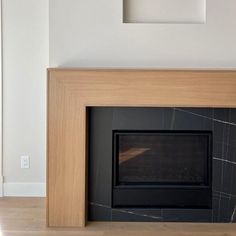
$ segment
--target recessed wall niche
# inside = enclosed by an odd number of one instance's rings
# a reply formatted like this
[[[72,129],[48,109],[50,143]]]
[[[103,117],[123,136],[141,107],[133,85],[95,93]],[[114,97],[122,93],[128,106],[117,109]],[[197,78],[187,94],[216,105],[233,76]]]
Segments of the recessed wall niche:
[[[177,24],[202,24],[206,22],[206,0],[123,0],[123,23],[156,23]]]

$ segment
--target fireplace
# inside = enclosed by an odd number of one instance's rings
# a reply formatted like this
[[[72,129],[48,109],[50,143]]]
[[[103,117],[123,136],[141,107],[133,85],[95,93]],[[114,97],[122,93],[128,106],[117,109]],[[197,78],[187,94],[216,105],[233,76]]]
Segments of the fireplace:
[[[211,140],[212,132],[202,131],[140,131],[125,131],[117,130],[113,132],[113,172],[112,207],[152,207],[201,208],[212,208],[212,183],[211,179],[212,167],[212,144]]]
[[[159,221],[166,222],[170,221],[213,222],[235,222],[236,198],[235,181],[236,177],[235,164],[235,130],[236,124],[235,113],[236,101],[236,71],[228,70],[126,70],[62,69],[48,69],[48,125],[47,154],[47,222],[48,226],[60,227],[85,226],[87,220],[126,221]],[[213,188],[212,209],[206,208],[162,208],[138,208],[112,207],[112,199],[110,195],[113,186],[112,177],[112,166],[113,155],[112,130],[128,130],[125,126],[124,117],[119,112],[110,120],[111,111],[109,107],[128,107],[147,108],[152,114],[152,108],[162,108],[166,107],[165,112],[157,112],[158,116],[150,114],[148,120],[141,123],[133,118],[141,119],[140,115],[132,111],[130,117],[129,129],[133,131],[141,130],[148,131],[152,130],[165,131],[185,131],[189,130],[202,131],[212,131],[213,147],[213,175],[212,184]],[[103,111],[91,111],[99,116],[92,116],[87,120],[90,107],[101,109],[105,107]],[[224,116],[224,109],[213,109],[215,108],[226,108],[228,116]],[[106,112],[105,116],[99,113]],[[101,122],[98,126],[93,124]],[[89,119],[92,120],[89,126]],[[102,157],[101,161],[97,156]]]
[[[120,107],[90,107],[87,111],[88,119],[88,221],[135,221],[178,222],[229,222],[234,220],[236,199],[236,191],[234,186],[236,177],[235,160],[235,146],[234,141],[236,136],[235,109],[187,108]]]

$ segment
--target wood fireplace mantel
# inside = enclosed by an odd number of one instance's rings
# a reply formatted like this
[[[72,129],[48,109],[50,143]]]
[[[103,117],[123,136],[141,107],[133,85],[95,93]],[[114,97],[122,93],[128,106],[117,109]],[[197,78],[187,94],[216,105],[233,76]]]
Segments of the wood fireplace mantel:
[[[208,70],[209,71],[193,70],[97,70],[65,69],[48,69],[48,130],[47,171],[47,218],[48,226],[61,227],[70,227],[85,226],[86,222],[86,183],[87,179],[86,162],[86,108],[92,106],[124,106],[147,107],[219,107],[236,108],[236,71]]]

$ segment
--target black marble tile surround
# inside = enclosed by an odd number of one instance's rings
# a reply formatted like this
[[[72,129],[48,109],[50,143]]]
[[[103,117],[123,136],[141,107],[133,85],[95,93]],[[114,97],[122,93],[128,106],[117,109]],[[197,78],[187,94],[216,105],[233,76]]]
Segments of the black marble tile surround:
[[[100,108],[89,108],[89,164],[88,215],[88,221],[138,221],[147,222],[151,221],[162,222],[236,222],[236,109],[186,108]],[[162,130],[209,130],[213,132],[213,209],[159,209],[161,208],[133,209],[126,208],[118,209],[112,209],[111,204],[112,174],[112,129],[121,130],[147,130],[151,129]]]

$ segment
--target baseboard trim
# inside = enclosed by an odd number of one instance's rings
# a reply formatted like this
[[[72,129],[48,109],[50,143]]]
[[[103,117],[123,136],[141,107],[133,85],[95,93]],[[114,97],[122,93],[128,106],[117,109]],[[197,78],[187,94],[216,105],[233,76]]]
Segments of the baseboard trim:
[[[12,197],[45,197],[46,195],[46,184],[44,183],[3,183],[3,196]]]
[[[3,176],[0,176],[0,197],[3,197]]]

